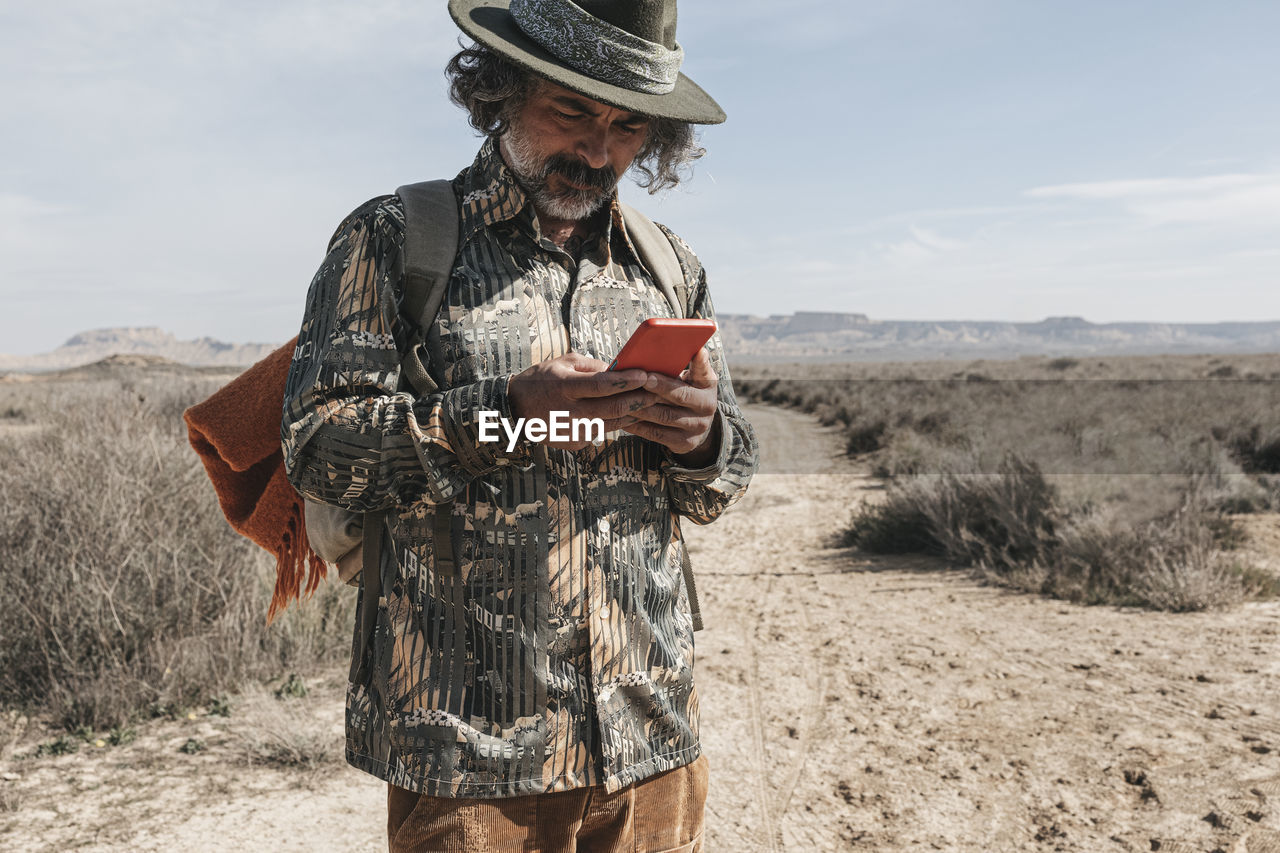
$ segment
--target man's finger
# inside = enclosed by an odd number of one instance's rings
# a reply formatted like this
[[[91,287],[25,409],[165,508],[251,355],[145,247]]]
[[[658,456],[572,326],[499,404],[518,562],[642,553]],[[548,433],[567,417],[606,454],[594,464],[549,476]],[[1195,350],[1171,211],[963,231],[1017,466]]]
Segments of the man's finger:
[[[644,385],[645,390],[655,394],[664,401],[674,405],[692,409],[699,414],[708,414],[715,403],[714,396],[708,398],[708,388],[701,388],[677,379],[660,374],[650,373]],[[715,388],[714,381],[710,387]]]
[[[608,364],[599,359],[588,356],[574,351],[571,351],[565,354],[565,360],[569,362],[572,367],[575,371],[594,374],[607,370]]]
[[[637,369],[630,369],[621,371],[610,371],[606,370],[586,375],[566,378],[567,385],[566,396],[575,399],[607,397],[638,388],[645,384],[647,376],[645,371]]]
[[[622,427],[623,431],[636,436],[661,443],[660,439],[665,437],[669,433],[674,435],[675,431],[644,421],[637,421],[629,425]]]
[[[632,415],[655,403],[656,399],[652,393],[644,390],[631,390],[604,397],[577,400],[574,407],[574,415],[578,417],[600,418],[606,420]]]
[[[604,419],[604,431],[606,434],[625,429],[636,423],[636,417],[628,415],[617,419]]]
[[[688,394],[697,390],[682,380],[657,373],[649,373],[643,386],[645,390],[650,391],[662,399],[677,404],[683,404],[689,399]]]
[[[637,411],[634,416],[637,420],[668,427],[681,431],[700,430],[706,426],[706,415],[698,415],[688,408],[668,405],[659,403],[644,408]]]
[[[698,443],[695,439],[678,430],[643,421],[638,421],[633,424],[624,428],[625,432],[653,441],[666,447],[674,453],[678,454],[690,452],[695,449]]]

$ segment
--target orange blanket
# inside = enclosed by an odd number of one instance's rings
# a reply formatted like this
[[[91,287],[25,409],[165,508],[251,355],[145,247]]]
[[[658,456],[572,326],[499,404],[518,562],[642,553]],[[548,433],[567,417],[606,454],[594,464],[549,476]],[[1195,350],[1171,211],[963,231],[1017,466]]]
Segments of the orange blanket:
[[[276,556],[276,584],[268,612],[268,624],[291,599],[300,598],[305,574],[307,596],[312,594],[326,574],[326,565],[312,550],[306,537],[302,500],[286,478],[280,439],[283,397],[288,370],[296,342],[295,338],[256,364],[207,399],[184,412],[191,445],[199,456],[214,486],[220,506],[232,528]]]

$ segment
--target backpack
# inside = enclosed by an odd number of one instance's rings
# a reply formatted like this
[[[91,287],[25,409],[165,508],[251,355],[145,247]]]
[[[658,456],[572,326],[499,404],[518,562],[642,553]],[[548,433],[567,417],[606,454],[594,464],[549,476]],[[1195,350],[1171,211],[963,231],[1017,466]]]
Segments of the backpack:
[[[438,180],[402,186],[396,190],[404,206],[406,229],[404,244],[405,312],[417,319],[417,332],[401,365],[401,380],[422,396],[438,389],[426,370],[425,334],[434,320],[444,299],[457,251],[459,211],[450,181]],[[364,566],[380,567],[382,540],[388,510],[361,513],[305,499],[305,527],[310,546],[321,558],[338,566],[340,577],[350,585],[358,584]],[[677,316],[687,316],[687,289],[676,285],[686,280],[670,240],[652,221],[628,205],[620,202],[623,218],[640,261],[662,291]],[[446,572],[454,567],[452,549],[448,547],[452,510],[451,502],[436,508],[432,541],[446,545],[436,548],[436,565]],[[688,553],[681,535],[682,571],[695,632],[704,626]],[[363,625],[371,626],[380,593],[380,571],[368,573],[360,618]]]

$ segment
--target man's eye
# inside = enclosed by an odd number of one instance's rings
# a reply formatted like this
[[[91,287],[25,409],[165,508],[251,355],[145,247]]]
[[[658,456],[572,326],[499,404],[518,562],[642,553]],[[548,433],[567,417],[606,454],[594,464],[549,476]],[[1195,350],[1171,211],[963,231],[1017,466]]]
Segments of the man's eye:
[[[575,120],[581,118],[581,114],[573,114],[567,113],[559,110],[555,110],[556,114],[561,118],[567,120]]]
[[[633,134],[639,132],[644,129],[645,125],[643,124],[635,124],[633,125],[623,124],[619,126],[622,131],[628,134]]]

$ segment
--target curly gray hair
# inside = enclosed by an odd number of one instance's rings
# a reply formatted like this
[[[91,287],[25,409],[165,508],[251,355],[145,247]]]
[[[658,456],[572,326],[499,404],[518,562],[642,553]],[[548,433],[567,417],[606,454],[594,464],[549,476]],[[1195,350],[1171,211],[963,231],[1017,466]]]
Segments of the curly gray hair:
[[[506,131],[514,114],[537,89],[541,79],[479,45],[464,48],[451,59],[444,72],[450,83],[449,94],[452,101],[467,111],[470,124],[479,132],[496,139]],[[648,136],[632,165],[638,184],[651,194],[678,186],[687,174],[692,163],[707,153],[697,142],[692,124],[668,118],[649,117]]]

